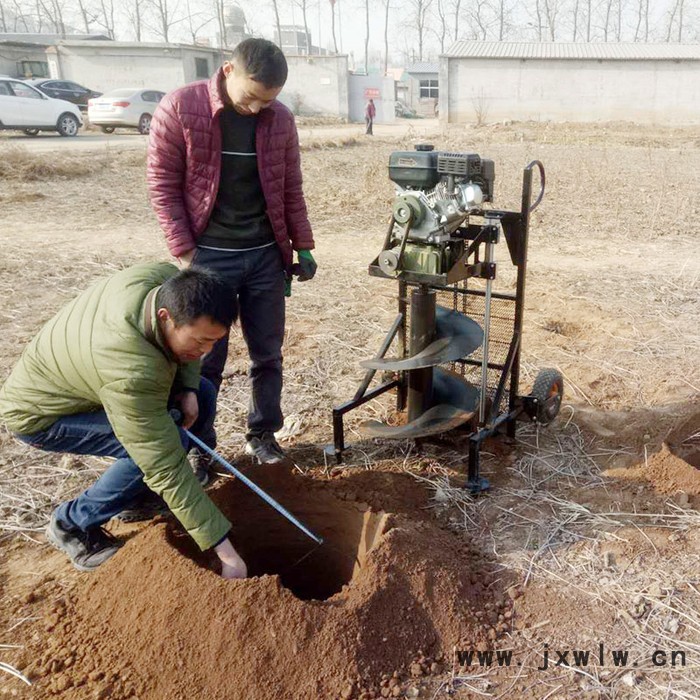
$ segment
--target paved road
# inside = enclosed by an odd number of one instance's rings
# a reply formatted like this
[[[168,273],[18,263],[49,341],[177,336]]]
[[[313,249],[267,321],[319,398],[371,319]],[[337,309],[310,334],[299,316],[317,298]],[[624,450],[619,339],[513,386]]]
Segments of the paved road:
[[[146,149],[147,137],[134,132],[115,133],[110,135],[93,132],[80,132],[78,136],[71,138],[62,137],[52,133],[41,133],[35,137],[8,131],[0,133],[0,148],[5,145],[16,145],[21,146],[32,152],[71,151],[98,151],[103,149],[126,150]],[[391,125],[374,124],[374,136],[379,137],[400,137],[412,132],[418,137],[426,134],[435,133],[438,129],[438,121],[434,119],[400,120]],[[366,138],[364,134],[364,125],[356,124],[342,124],[330,126],[299,126],[300,142],[322,139],[332,139],[352,136]]]

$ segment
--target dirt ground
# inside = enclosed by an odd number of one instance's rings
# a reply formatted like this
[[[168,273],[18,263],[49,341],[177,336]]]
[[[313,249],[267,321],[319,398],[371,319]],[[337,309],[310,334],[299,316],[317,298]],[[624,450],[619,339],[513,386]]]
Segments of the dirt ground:
[[[364,440],[356,429],[362,420],[389,415],[391,399],[371,403],[347,417],[347,438],[354,445],[342,467],[325,458],[322,448],[332,441],[331,408],[353,395],[364,373],[358,362],[374,355],[396,312],[396,286],[367,275],[367,266],[381,247],[393,193],[385,168],[390,151],[412,147],[417,135],[317,138],[305,127],[303,165],[319,270],[314,281],[293,286],[285,345],[285,444],[291,458],[288,468],[270,473],[252,465],[242,452],[247,400],[245,346],[234,332],[218,416],[220,451],[326,536],[332,547],[296,563],[309,549],[238,484],[221,478],[210,494],[235,521],[234,536],[251,563],[252,579],[223,583],[170,519],[113,530],[129,540],[121,552],[94,575],[80,574],[44,543],[43,530],[52,507],[85,487],[105,467],[105,460],[40,454],[0,431],[0,665],[0,697],[155,700],[422,697],[537,699],[700,698],[700,248],[693,225],[700,218],[700,129],[645,128],[631,125],[514,124],[436,129],[429,140],[442,150],[477,152],[496,161],[496,207],[518,209],[523,167],[536,157],[547,167],[546,199],[532,217],[522,373],[527,388],[541,367],[557,367],[566,379],[565,404],[557,421],[545,430],[523,424],[514,443],[496,439],[485,447],[482,469],[493,485],[489,494],[473,500],[460,488],[466,461],[466,437],[459,433],[420,443]],[[13,144],[0,146],[0,243],[0,382],[43,322],[93,279],[133,263],[168,257],[146,198],[143,154],[137,150],[93,153],[27,154]],[[497,287],[511,292],[515,280],[502,244]],[[487,651],[512,652],[512,664],[486,663]],[[629,663],[615,665],[613,654],[626,651]]]

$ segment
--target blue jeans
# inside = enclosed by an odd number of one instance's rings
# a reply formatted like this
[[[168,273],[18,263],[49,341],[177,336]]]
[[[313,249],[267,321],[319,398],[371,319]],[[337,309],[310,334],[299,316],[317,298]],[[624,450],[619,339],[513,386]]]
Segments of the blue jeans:
[[[282,382],[282,349],[285,325],[285,276],[281,252],[276,244],[259,249],[226,251],[197,248],[192,264],[220,273],[232,288],[238,300],[241,329],[246,342],[250,359],[251,396],[248,415],[248,437],[278,430],[284,425],[281,404]],[[227,357],[229,336],[219,341],[204,359],[202,366],[202,375],[211,381],[218,391]]]
[[[28,435],[16,435],[21,441],[44,451],[108,457],[115,457],[115,461],[94,484],[73,500],[60,504],[56,510],[57,522],[68,531],[83,530],[103,524],[126,508],[132,506],[144,497],[152,493],[143,480],[142,472],[116,437],[104,409],[94,412],[71,415],[60,418],[46,430]],[[199,417],[190,430],[205,443],[215,447],[213,426],[216,402],[216,391],[212,383],[202,377],[199,389]],[[189,450],[189,438],[180,427],[180,436],[184,449]]]

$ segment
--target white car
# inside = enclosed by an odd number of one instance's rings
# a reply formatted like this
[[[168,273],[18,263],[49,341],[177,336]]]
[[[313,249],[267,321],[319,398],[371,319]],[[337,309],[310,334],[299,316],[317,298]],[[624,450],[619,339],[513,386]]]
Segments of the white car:
[[[118,127],[127,127],[136,128],[142,134],[148,135],[153,113],[165,93],[160,91],[137,88],[126,88],[113,90],[99,97],[88,100],[88,116],[90,123],[98,126],[106,133],[111,133]]]
[[[78,107],[70,102],[49,97],[23,81],[9,78],[0,78],[0,129],[23,130],[26,134],[34,136],[41,131],[56,131],[62,136],[75,136],[82,125],[82,118]]]

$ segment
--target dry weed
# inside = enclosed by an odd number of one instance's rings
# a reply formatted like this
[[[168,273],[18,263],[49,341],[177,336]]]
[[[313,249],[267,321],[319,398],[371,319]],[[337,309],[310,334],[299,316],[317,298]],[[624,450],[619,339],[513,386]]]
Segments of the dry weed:
[[[25,182],[46,181],[57,179],[70,179],[81,178],[98,172],[107,166],[109,162],[109,156],[93,154],[86,155],[76,154],[67,155],[63,153],[33,153],[22,147],[14,145],[0,149],[0,178],[9,181]]]

